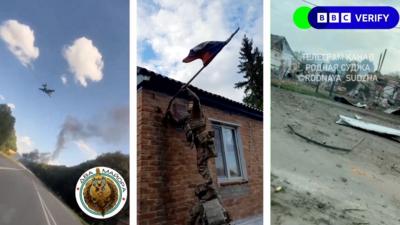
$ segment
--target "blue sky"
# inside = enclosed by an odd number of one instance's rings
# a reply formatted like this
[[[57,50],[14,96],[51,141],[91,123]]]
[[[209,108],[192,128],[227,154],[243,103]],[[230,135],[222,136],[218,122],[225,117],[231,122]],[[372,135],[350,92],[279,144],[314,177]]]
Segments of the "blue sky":
[[[1,0],[0,5],[0,102],[14,105],[13,113],[16,118],[16,128],[20,151],[25,152],[35,148],[42,152],[51,152],[55,150],[57,142],[57,136],[61,130],[67,117],[76,118],[83,126],[94,125],[100,130],[105,131],[90,135],[86,130],[85,135],[67,134],[65,147],[57,158],[53,159],[53,163],[74,165],[104,152],[119,150],[128,154],[129,148],[129,133],[128,124],[120,122],[113,123],[113,119],[109,116],[112,111],[127,110],[129,102],[129,0],[73,0],[69,1],[59,0]],[[10,46],[23,42],[19,47],[26,51],[29,63],[18,58],[16,51],[10,50]],[[42,83],[48,83],[49,87],[57,90],[51,98],[41,93],[38,89]],[[104,137],[107,129],[117,133],[121,132],[122,136],[113,140]],[[22,27],[33,32],[34,39],[33,46],[25,32],[21,33]],[[11,41],[6,37],[10,31],[15,35]],[[61,77],[66,78],[67,82],[63,82]],[[113,125],[121,127],[106,128]],[[33,51],[37,47],[38,55]]]
[[[138,6],[137,31],[138,65],[186,83],[190,78],[202,65],[200,59],[186,65],[180,61],[188,55],[190,49],[205,41],[217,41],[226,40],[237,27],[242,28],[232,40],[204,70],[200,76],[194,80],[193,85],[237,101],[241,101],[244,95],[243,90],[233,88],[235,83],[243,79],[241,74],[238,74],[239,53],[242,39],[245,34],[254,41],[254,45],[263,50],[263,0],[221,0],[217,1],[207,0],[138,0]]]

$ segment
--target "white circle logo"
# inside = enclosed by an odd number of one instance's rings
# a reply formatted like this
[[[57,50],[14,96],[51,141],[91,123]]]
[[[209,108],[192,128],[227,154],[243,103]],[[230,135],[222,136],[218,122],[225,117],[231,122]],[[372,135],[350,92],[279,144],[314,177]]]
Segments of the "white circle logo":
[[[127,200],[128,190],[126,183],[121,175],[113,169],[105,167],[96,167],[86,171],[79,179],[76,186],[75,193],[77,202],[82,211],[89,216],[99,219],[106,219],[115,215],[121,211]]]

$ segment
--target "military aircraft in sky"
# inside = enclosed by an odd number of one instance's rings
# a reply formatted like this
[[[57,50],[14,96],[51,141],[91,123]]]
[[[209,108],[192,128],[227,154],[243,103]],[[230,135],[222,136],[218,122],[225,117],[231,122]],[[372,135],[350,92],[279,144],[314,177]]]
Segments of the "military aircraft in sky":
[[[46,84],[42,84],[42,88],[39,88],[39,90],[45,93],[50,97],[51,97],[51,95],[56,91],[52,89],[48,89],[47,86],[47,84],[45,83]]]

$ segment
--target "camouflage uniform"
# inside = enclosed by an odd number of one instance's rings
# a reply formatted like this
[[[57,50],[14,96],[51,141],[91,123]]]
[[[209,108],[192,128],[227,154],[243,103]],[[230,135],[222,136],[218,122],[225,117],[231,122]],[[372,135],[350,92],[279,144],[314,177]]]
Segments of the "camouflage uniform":
[[[186,89],[191,99],[190,102],[192,105],[192,107],[188,107],[187,112],[183,113],[177,111],[175,103],[172,109],[169,113],[170,117],[178,124],[183,125],[186,135],[186,140],[190,143],[196,147],[197,153],[197,163],[198,171],[205,180],[206,178],[208,184],[212,184],[212,179],[208,167],[208,159],[211,158],[216,157],[216,154],[214,144],[214,131],[207,131],[207,119],[204,115],[201,109],[200,101],[196,94],[189,89]]]
[[[222,206],[220,199],[216,191],[212,185],[213,181],[208,166],[208,159],[217,157],[214,144],[214,131],[207,131],[207,119],[203,114],[198,96],[187,87],[187,92],[190,98],[190,100],[186,110],[180,110],[177,104],[172,104],[172,109],[167,112],[167,119],[184,128],[186,139],[191,145],[196,147],[197,155],[197,165],[199,174],[206,180],[206,182],[197,186],[195,191],[198,201],[192,209],[190,213],[191,218],[188,225],[228,225],[230,220],[229,215]]]
[[[222,205],[219,197],[216,190],[209,184],[205,183],[206,184],[201,184],[196,187],[195,193],[199,200],[196,204],[192,209],[190,214],[191,218],[188,224],[191,225],[229,225],[230,220],[230,216],[225,210]]]

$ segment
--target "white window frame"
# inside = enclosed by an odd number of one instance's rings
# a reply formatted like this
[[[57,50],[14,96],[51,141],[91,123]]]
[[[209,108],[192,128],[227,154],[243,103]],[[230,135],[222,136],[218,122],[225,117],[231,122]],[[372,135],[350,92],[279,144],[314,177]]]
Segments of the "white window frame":
[[[212,126],[219,126],[222,128],[232,129],[234,132],[235,142],[237,149],[237,154],[239,163],[239,167],[241,175],[240,177],[230,177],[230,174],[228,170],[227,175],[226,177],[221,177],[217,175],[218,177],[218,182],[222,184],[227,183],[247,182],[249,180],[248,179],[245,160],[244,156],[243,145],[241,139],[240,128],[240,124],[226,122],[214,119],[209,119],[211,122]],[[224,142],[222,132],[221,134],[221,136],[222,149],[220,150],[225,152],[224,146]],[[224,160],[223,158],[224,165],[224,169],[227,170],[226,161],[226,157]],[[220,157],[219,154],[218,157]]]

